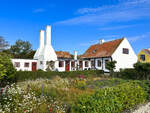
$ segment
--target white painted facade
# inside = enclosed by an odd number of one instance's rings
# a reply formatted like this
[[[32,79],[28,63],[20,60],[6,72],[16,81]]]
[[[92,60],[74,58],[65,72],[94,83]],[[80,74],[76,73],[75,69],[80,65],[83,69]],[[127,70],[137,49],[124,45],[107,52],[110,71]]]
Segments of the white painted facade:
[[[36,52],[33,60],[25,59],[12,59],[12,61],[17,70],[27,71],[31,71],[35,70],[35,67],[34,67],[36,64],[36,70],[40,69],[45,71],[47,68],[47,62],[52,61],[54,62],[54,66],[56,71],[73,71],[78,69],[81,70],[86,70],[93,69],[104,70],[105,72],[109,72],[108,71],[105,66],[106,65],[106,61],[110,61],[113,60],[117,61],[116,66],[116,71],[119,71],[122,67],[122,69],[127,68],[132,68],[133,66],[133,64],[137,62],[137,57],[132,48],[130,44],[126,38],[123,39],[123,40],[112,55],[113,56],[108,57],[98,58],[91,58],[85,59],[87,58],[79,59],[77,57],[77,51],[74,51],[74,58],[58,58],[55,51],[52,46],[51,41],[51,26],[47,26],[46,29],[46,40],[45,37],[45,31],[43,30],[40,31],[40,38],[39,47]],[[121,49],[126,48],[129,50],[129,54],[123,54],[123,50]],[[100,44],[104,43],[104,39],[99,42]],[[20,62],[20,66],[16,66],[16,65],[19,61]],[[72,68],[72,63],[70,62],[74,62],[74,66]],[[25,63],[29,63],[28,66],[25,66]],[[60,63],[61,61],[62,65],[60,66],[59,62]]]
[[[130,44],[126,38],[124,38],[124,40],[122,42],[113,54],[112,57],[113,60],[117,61],[116,66],[116,71],[120,71],[118,70],[128,68],[133,68],[133,66],[137,61],[138,60],[137,56],[134,51]],[[124,48],[128,48],[129,50],[129,54],[123,54],[123,50],[122,49]]]
[[[115,51],[112,55],[113,56],[108,57],[98,58],[93,59],[91,58],[87,60],[85,58],[83,61],[83,70],[87,70],[91,68],[92,68],[91,65],[91,61],[93,60],[95,64],[94,68],[100,70],[104,70],[104,72],[109,72],[109,71],[106,67],[106,61],[113,61],[111,60],[118,62],[116,63],[116,67],[115,71],[119,71],[121,69],[129,68],[133,68],[133,66],[137,61],[138,60],[137,56],[134,51],[130,44],[126,38],[124,38],[120,45],[119,45]],[[123,48],[127,48],[129,51],[129,53],[128,54],[124,54],[123,52]],[[85,67],[85,61],[88,61],[89,62],[89,66],[87,67]],[[98,66],[98,60],[102,61],[101,62],[101,66]]]
[[[19,71],[21,70],[22,71],[32,71],[32,67],[33,63],[36,63],[37,61],[38,60],[28,59],[11,59],[13,64],[18,72]]]

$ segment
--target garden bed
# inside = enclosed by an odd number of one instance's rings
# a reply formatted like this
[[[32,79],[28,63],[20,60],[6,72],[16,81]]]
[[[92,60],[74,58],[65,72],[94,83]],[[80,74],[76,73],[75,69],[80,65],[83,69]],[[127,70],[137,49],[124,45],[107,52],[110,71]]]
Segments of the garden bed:
[[[100,103],[96,103],[101,97],[103,101],[106,101],[102,103],[103,106],[105,102],[112,102],[110,103],[106,103],[107,107],[105,108],[101,106],[103,110],[107,109],[109,113],[109,108],[110,110],[109,105],[113,107],[112,109],[118,109],[122,111],[127,110],[125,109],[130,109],[139,104],[146,102],[146,100],[148,100],[147,92],[148,92],[150,88],[146,86],[148,86],[146,81],[145,82],[129,80],[125,80],[116,78],[115,79],[109,78],[96,77],[91,77],[82,75],[75,77],[72,78],[70,77],[63,77],[57,76],[50,78],[40,78],[29,80],[22,81],[18,82],[17,83],[10,86],[5,87],[1,93],[0,112],[4,111],[9,113],[10,111],[16,113],[20,112],[20,113],[24,112],[28,113],[32,112],[33,113],[79,113],[93,113],[90,111],[83,107],[88,105],[87,103],[94,102],[90,104],[90,105],[92,109],[99,109],[99,108],[101,104]],[[133,101],[129,103],[125,103],[129,101],[128,100],[132,100]],[[120,97],[120,102],[117,97]],[[126,97],[126,102],[124,98],[122,97]],[[121,107],[123,104],[125,107]],[[115,103],[117,104],[113,104],[113,102]],[[92,98],[89,100],[87,99]],[[136,93],[137,97],[135,95]],[[134,104],[131,103],[134,102]]]

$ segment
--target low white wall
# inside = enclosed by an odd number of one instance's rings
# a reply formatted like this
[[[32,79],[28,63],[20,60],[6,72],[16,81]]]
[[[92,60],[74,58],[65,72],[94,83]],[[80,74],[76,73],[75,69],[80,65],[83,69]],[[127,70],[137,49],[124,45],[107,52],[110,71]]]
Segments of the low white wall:
[[[34,60],[30,59],[32,60],[28,59],[11,59],[12,62],[14,66],[17,70],[18,72],[19,70],[26,71],[32,71],[32,62],[37,62],[37,60]],[[15,62],[19,62],[20,63],[20,67],[15,67]],[[24,65],[25,63],[29,63],[29,67],[25,67]]]

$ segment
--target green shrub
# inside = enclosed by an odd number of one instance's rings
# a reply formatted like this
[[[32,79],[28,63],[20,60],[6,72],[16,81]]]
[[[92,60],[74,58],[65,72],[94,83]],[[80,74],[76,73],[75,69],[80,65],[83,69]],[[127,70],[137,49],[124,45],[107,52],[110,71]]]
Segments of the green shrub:
[[[8,83],[6,82],[11,82],[13,79],[16,71],[15,68],[14,68],[10,58],[12,58],[10,56],[6,54],[1,52],[0,55],[0,84],[1,82],[0,87],[5,85],[6,84]]]
[[[63,72],[59,72],[51,71],[47,72],[41,71],[32,72],[26,71],[18,71],[16,74],[16,80],[18,81],[33,80],[37,79],[38,78],[44,78],[51,79],[52,77],[59,76],[63,78],[68,77],[75,78],[73,77],[78,77],[80,75],[84,75],[86,77],[93,76],[97,77],[95,76],[99,76],[104,73],[102,70],[88,70],[84,71],[77,71]]]
[[[138,72],[136,76],[137,76],[137,79],[141,79],[146,80],[146,79],[149,80],[150,78],[150,63],[145,63],[137,62],[138,63],[134,64],[134,67],[137,72]]]
[[[134,82],[134,83],[139,84],[145,91],[146,93],[147,91],[147,96],[146,96],[148,101],[150,101],[150,81],[145,81],[147,80],[141,81],[137,80],[135,81]]]
[[[136,62],[138,63],[134,64],[134,68],[132,69],[126,69],[120,70],[120,74],[122,78],[128,79],[132,79],[145,80],[150,80],[150,63],[144,63]]]
[[[128,79],[136,79],[137,77],[138,72],[134,69],[124,69],[119,71],[121,72],[119,74],[121,78]]]
[[[75,113],[119,113],[127,109],[129,109],[138,104],[145,102],[146,96],[146,92],[137,84],[130,82],[129,82],[111,88],[107,88],[96,91],[94,94],[90,95],[83,95],[77,98],[77,99],[72,106],[72,112]]]

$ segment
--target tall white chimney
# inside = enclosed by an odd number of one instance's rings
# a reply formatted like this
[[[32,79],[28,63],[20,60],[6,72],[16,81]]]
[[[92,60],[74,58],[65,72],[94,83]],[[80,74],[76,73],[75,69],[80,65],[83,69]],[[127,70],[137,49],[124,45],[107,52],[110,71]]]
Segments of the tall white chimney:
[[[47,66],[47,61],[52,61],[56,62],[57,60],[57,56],[54,49],[53,48],[51,44],[51,26],[49,25],[47,26],[46,27],[46,39],[44,47],[41,53],[41,55],[39,61],[43,61],[42,70],[46,70]],[[57,63],[56,64],[57,66]]]
[[[34,59],[38,59],[41,54],[44,47],[44,32],[45,34],[44,30],[40,30],[40,36],[39,47],[36,52],[34,56]]]
[[[40,39],[39,48],[44,47],[44,33],[45,31],[44,30],[40,30]]]
[[[77,51],[74,51],[74,60],[77,60]]]
[[[49,45],[50,47],[51,43],[51,26],[49,25],[47,26],[46,27],[46,45]]]

